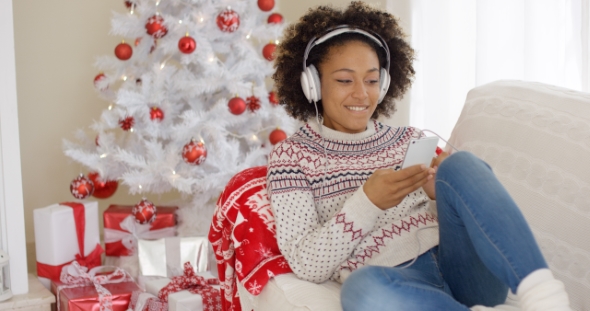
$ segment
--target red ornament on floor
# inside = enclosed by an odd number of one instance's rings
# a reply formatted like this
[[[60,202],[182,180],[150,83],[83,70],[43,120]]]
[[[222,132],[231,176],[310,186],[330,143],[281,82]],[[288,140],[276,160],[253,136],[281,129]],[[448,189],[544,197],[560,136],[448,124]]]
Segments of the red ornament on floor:
[[[191,37],[187,33],[185,37],[181,38],[178,43],[178,47],[181,52],[185,54],[189,54],[193,52],[196,48],[196,41]]]
[[[145,26],[147,33],[157,39],[160,38],[164,37],[167,33],[167,28],[163,25],[164,19],[159,15],[153,15],[153,16],[149,18]]]
[[[128,131],[133,127],[134,123],[134,118],[130,116],[128,116],[121,120],[119,120],[119,124],[122,129],[126,131]]]
[[[270,24],[279,24],[283,22],[283,17],[281,14],[277,13],[271,13],[273,14],[269,15],[267,22]]]
[[[140,224],[150,224],[156,219],[157,215],[157,209],[155,205],[151,202],[144,198],[140,202],[135,205],[132,210],[132,214],[134,217],[136,222]]]
[[[270,92],[269,93],[269,103],[270,101],[271,105],[276,106],[279,104],[279,100],[277,95],[276,92],[272,91]]]
[[[286,139],[287,137],[286,133],[279,128],[277,128],[270,133],[269,137],[269,141],[270,141],[272,145],[274,145]]]
[[[76,199],[84,199],[92,195],[94,190],[94,186],[93,182],[82,174],[81,174],[71,182],[70,187],[70,191]]]
[[[254,112],[261,108],[260,102],[260,99],[254,96],[251,96],[247,98],[247,103],[248,109],[252,112]]]
[[[269,61],[273,61],[275,57],[274,54],[274,53],[276,49],[276,44],[272,43],[268,43],[270,44],[265,45],[262,51],[262,53],[265,59],[266,59]]]
[[[246,102],[241,98],[236,96],[237,97],[232,98],[228,103],[228,107],[231,113],[235,115],[239,115],[243,113],[246,110],[247,106]]]
[[[193,140],[183,147],[182,156],[183,160],[187,163],[195,165],[199,165],[203,163],[206,159],[207,155],[207,151],[205,146],[203,142],[196,142]]]
[[[133,50],[131,46],[123,41],[121,42],[123,43],[118,44],[115,49],[115,55],[118,59],[123,60],[127,60],[132,57],[133,51]]]
[[[164,113],[159,107],[153,106],[155,107],[151,107],[150,112],[150,119],[153,120],[162,121],[164,117]]]
[[[274,0],[258,0],[258,2],[257,3],[259,8],[263,11],[267,12],[273,9],[275,2]]]
[[[88,174],[88,178],[93,182],[94,186],[94,191],[92,195],[93,196],[100,199],[104,199],[112,196],[116,191],[118,187],[118,182],[115,180],[111,180],[103,181],[97,172],[92,172]]]
[[[229,8],[228,8],[217,15],[216,22],[220,30],[224,32],[233,32],[237,30],[240,24],[239,16],[236,12]]]

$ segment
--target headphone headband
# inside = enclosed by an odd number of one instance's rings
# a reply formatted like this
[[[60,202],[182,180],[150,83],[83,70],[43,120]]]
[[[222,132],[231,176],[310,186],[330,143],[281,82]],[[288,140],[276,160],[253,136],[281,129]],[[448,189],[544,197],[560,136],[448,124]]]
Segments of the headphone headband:
[[[357,28],[353,28],[348,25],[340,25],[335,27],[328,29],[326,34],[318,38],[318,36],[314,36],[308,43],[305,50],[304,56],[303,67],[304,71],[307,67],[307,60],[310,52],[312,48],[334,37],[344,33],[358,33],[364,35],[377,43],[381,47],[385,50],[386,54],[386,68],[389,73],[390,66],[390,55],[389,50],[386,43],[382,37],[378,34],[374,32],[368,33],[370,32]]]

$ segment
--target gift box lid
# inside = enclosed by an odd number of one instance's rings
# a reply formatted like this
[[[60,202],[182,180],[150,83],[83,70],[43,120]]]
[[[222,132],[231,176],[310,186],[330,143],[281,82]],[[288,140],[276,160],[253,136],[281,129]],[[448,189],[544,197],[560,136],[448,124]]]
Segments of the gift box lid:
[[[111,228],[121,230],[120,223],[128,216],[132,213],[133,206],[129,205],[110,205],[105,211],[103,215],[104,223],[104,228]],[[151,226],[155,228],[160,228],[174,226],[176,225],[176,212],[179,208],[175,206],[156,206],[157,210],[157,215]]]
[[[37,261],[45,264],[54,265],[60,265],[72,261],[79,252],[73,208],[58,204],[54,204],[46,207],[33,210],[34,218],[34,224],[36,252]],[[84,256],[90,254],[100,242],[98,215],[98,203],[94,201],[79,202],[84,205],[85,222],[84,227],[85,232],[84,237]]]

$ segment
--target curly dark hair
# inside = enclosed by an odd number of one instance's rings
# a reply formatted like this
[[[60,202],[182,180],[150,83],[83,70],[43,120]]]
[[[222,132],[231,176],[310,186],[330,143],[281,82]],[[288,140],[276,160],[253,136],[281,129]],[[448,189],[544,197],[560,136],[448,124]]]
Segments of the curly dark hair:
[[[375,119],[381,115],[390,116],[395,110],[395,100],[402,97],[411,84],[415,72],[413,68],[414,51],[405,40],[405,36],[395,17],[388,13],[371,7],[360,1],[353,1],[344,11],[328,6],[320,6],[310,9],[297,23],[289,25],[285,30],[281,43],[275,52],[276,59],[274,65],[276,70],[273,76],[278,97],[280,102],[291,116],[302,121],[306,121],[311,117],[315,116],[315,107],[309,104],[301,88],[300,78],[303,67],[303,59],[306,46],[311,39],[323,35],[328,29],[345,24],[351,27],[371,31],[380,35],[387,44],[390,52],[390,68],[391,84],[382,102],[377,107],[371,118]],[[320,45],[314,47],[309,54],[307,64],[312,64],[317,68],[324,61],[329,50],[335,46],[341,46],[351,41],[360,41],[370,45],[377,54],[382,67],[386,64],[385,51],[371,39],[363,35],[355,33],[346,33],[330,39]],[[320,100],[318,104],[319,114],[323,114],[323,108]]]

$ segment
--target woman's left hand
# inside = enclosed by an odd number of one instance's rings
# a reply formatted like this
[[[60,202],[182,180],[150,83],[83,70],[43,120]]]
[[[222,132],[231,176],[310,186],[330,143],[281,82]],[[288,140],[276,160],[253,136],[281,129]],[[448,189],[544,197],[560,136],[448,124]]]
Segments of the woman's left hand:
[[[434,178],[433,178],[426,183],[423,187],[423,189],[431,200],[436,200],[435,186],[436,174],[437,170],[440,165],[449,155],[449,153],[445,152],[441,152],[437,157],[433,159],[431,163],[431,167],[435,169],[435,173]]]

